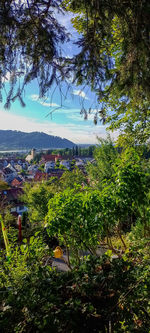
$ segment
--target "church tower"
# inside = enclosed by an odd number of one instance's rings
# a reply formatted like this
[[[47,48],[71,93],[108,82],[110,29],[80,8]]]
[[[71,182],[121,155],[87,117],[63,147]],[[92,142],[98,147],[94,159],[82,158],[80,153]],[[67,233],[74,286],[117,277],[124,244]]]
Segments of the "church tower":
[[[34,158],[36,154],[36,149],[34,147],[31,151],[32,160],[33,158],[34,160]]]

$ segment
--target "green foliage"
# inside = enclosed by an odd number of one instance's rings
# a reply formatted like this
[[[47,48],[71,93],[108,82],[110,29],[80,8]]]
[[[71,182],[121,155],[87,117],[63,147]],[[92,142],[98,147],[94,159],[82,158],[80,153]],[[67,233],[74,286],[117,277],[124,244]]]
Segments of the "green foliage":
[[[48,145],[50,147],[72,147],[73,143],[67,139],[56,136],[45,134],[47,133],[34,132],[28,133],[19,131],[7,130],[0,130],[0,149],[5,150],[3,149],[14,150],[18,149],[22,150],[23,149],[27,151],[33,147],[35,147],[38,149],[47,149]],[[38,153],[35,156],[33,160],[34,163],[39,161],[42,154],[43,153]],[[21,156],[17,158],[24,158],[28,155],[26,153],[26,156]],[[31,154],[31,151],[27,153]],[[8,154],[7,152],[7,156],[8,158]]]
[[[25,184],[24,189],[24,194],[22,198],[26,204],[29,209],[29,219],[30,221],[35,223],[38,227],[38,223],[41,222],[43,222],[48,210],[48,203],[49,199],[53,197],[54,193],[52,192],[54,191],[53,186],[49,185],[48,186],[46,182],[45,183],[39,184],[38,183],[33,185],[34,184]]]
[[[22,226],[25,227],[26,227],[28,219],[28,211],[24,211],[26,212],[23,212],[22,217]]]
[[[74,169],[76,162],[76,161],[77,160],[73,159],[70,164],[71,169]]]
[[[150,115],[149,102],[150,97],[149,90],[149,81],[150,77],[149,64],[150,53],[149,48],[149,34],[150,28],[147,14],[150,9],[149,1],[141,0],[116,2],[116,0],[109,0],[107,2],[103,0],[83,1],[67,0],[64,3],[67,9],[76,14],[72,21],[75,28],[81,35],[77,43],[79,46],[79,53],[72,59],[72,68],[75,73],[75,80],[79,85],[87,83],[97,94],[100,105],[97,109],[94,119],[95,124],[99,119],[104,123],[108,123],[110,129],[115,130],[119,128],[122,132],[126,142],[130,145],[140,143],[147,140],[150,134],[149,119]],[[90,109],[86,111],[84,106],[81,111],[87,120],[88,113],[95,112]]]
[[[81,191],[81,187],[78,185],[77,190],[71,189],[67,189],[61,193],[55,194],[54,198],[49,201],[48,212],[46,220],[48,227],[48,232],[50,236],[54,236],[58,238],[60,242],[66,246],[71,252],[71,256],[75,258],[78,264],[80,260],[80,254],[79,254],[81,250],[88,250],[93,253],[97,247],[98,241],[98,236],[102,227],[101,227],[99,214],[100,210],[100,206],[99,191]]]
[[[55,194],[53,198],[49,201],[48,212],[46,219],[49,227],[49,234],[58,238],[61,243],[70,249],[72,258],[74,254],[78,263],[80,259],[79,253],[81,249],[88,250],[94,253],[99,242],[106,237],[107,244],[115,253],[115,249],[111,243],[111,236],[117,234],[121,241],[124,249],[126,249],[126,245],[123,236],[124,233],[131,230],[132,225],[139,221],[143,225],[143,229],[146,235],[149,231],[149,199],[150,177],[148,170],[143,169],[144,164],[140,162],[140,158],[138,154],[134,149],[123,152],[120,158],[116,150],[110,142],[103,143],[103,146],[97,149],[95,154],[97,165],[91,168],[98,172],[94,176],[95,183],[100,190],[93,190],[89,187],[81,187],[75,183],[71,186],[67,178],[67,188],[62,192]],[[99,183],[99,175],[101,171],[97,166],[103,167],[103,173],[101,176],[101,183]],[[108,171],[108,177],[102,175]],[[61,180],[62,184],[66,184]],[[113,159],[115,162],[111,163]]]
[[[38,169],[39,170],[43,172],[44,170],[45,165],[43,164],[41,164]]]
[[[73,189],[77,186],[75,185],[82,185],[87,183],[87,182],[86,178],[82,171],[77,168],[74,168],[72,172],[68,171],[64,172],[62,176],[59,181],[60,191],[64,191],[62,190],[69,188]]]
[[[105,333],[111,330],[115,333],[130,332],[149,333],[150,321],[150,305],[149,301],[150,279],[150,256],[149,252],[150,236],[150,174],[149,161],[143,157],[144,147],[129,147],[118,152],[109,138],[101,141],[101,145],[95,149],[95,165],[89,166],[90,184],[86,185],[86,180],[81,172],[75,168],[72,172],[66,171],[60,180],[53,179],[41,184],[25,184],[24,197],[29,209],[29,219],[34,222],[30,227],[27,239],[23,240],[22,245],[17,243],[17,229],[10,227],[8,234],[10,245],[10,256],[6,258],[4,249],[0,251],[0,325],[2,332],[50,332],[71,333]],[[66,255],[68,263],[68,272],[62,272],[52,267],[52,249],[46,246],[45,231],[49,234],[49,246],[53,246],[51,240],[56,239]],[[34,235],[35,226],[40,231]],[[43,231],[44,222],[46,227]]]
[[[6,226],[10,226],[15,224],[16,223],[16,219],[10,212],[10,208],[9,205],[6,209],[5,207],[5,211],[3,215],[4,215],[4,221],[6,225]]]
[[[54,13],[55,9],[58,13],[62,13],[61,0],[57,1],[53,0],[44,2],[40,0],[30,1],[5,1],[0,2],[0,11],[1,15],[0,26],[0,79],[1,89],[4,87],[7,80],[7,76],[10,76],[10,88],[7,97],[6,107],[9,108],[11,103],[17,98],[18,98],[22,106],[25,106],[22,98],[25,85],[29,83],[34,79],[38,79],[39,87],[39,95],[42,97],[52,85],[55,80],[58,82],[60,77],[64,77],[63,59],[61,54],[57,45],[65,42],[68,38],[63,27],[59,23],[55,17]],[[24,79],[22,85],[20,82],[20,77]],[[2,94],[0,98],[2,101]]]
[[[110,137],[108,135],[107,139],[102,139],[98,138],[99,145],[95,148],[94,153],[94,157],[95,161],[93,164],[89,163],[88,163],[87,167],[88,177],[89,175],[91,185],[92,185],[101,189],[103,186],[103,182],[107,182],[112,181],[112,178],[115,171],[115,165],[117,158],[119,155],[117,150],[112,141]]]
[[[27,171],[23,169],[21,169],[23,170],[19,173],[23,176],[27,175]]]
[[[32,259],[32,251],[25,254],[26,248],[20,248],[21,254],[16,262],[15,258],[13,262],[6,262],[1,253],[0,303],[1,301],[0,314],[0,323],[2,331],[7,333],[12,332],[49,332],[49,328],[51,332],[70,333],[84,332],[92,333],[107,332],[110,322],[114,332],[124,332],[148,332],[149,328],[149,291],[150,287],[149,270],[149,259],[142,255],[137,246],[131,252],[126,254],[126,258],[118,259],[111,259],[106,256],[99,258],[92,256],[88,256],[80,266],[79,269],[64,273],[52,270],[50,266],[41,265],[37,256],[34,255],[32,264],[31,265],[30,255]],[[31,248],[36,248],[36,243],[33,241]],[[136,251],[136,261],[134,260],[135,256],[134,251]]]
[[[42,156],[42,152],[38,153],[37,152],[33,160],[35,164],[38,163],[40,162],[38,161],[40,161]]]
[[[55,164],[55,167],[56,169],[59,168],[60,164],[60,161],[58,159]]]
[[[6,181],[0,180],[0,191],[9,189],[9,187],[8,183],[4,182]]]
[[[66,156],[71,157],[75,156],[75,151],[78,151],[78,155],[81,156],[87,157],[91,156],[91,157],[93,156],[93,152],[95,147],[94,145],[90,145],[89,147],[73,146],[72,148],[64,148],[53,150],[49,150],[48,149],[47,154],[58,154],[62,156]]]
[[[67,171],[68,170],[64,165],[60,164],[59,167],[59,169]]]
[[[89,174],[90,184],[96,188],[101,189],[101,197],[106,196],[111,201],[112,213],[116,225],[122,223],[127,229],[131,227],[131,224],[135,222],[137,218],[141,218],[145,226],[149,218],[148,214],[149,208],[149,200],[150,176],[148,163],[143,159],[141,159],[141,155],[142,149],[136,148],[129,148],[119,154],[109,138],[108,140],[102,141],[102,145],[95,150],[95,164],[89,164],[87,170]],[[108,211],[107,203],[104,210]]]
[[[149,84],[150,77],[149,64],[150,55],[149,46],[149,19],[148,15],[150,8],[149,1],[142,0],[128,1],[118,3],[114,0],[108,0],[107,3],[103,0],[84,1],[78,0],[51,1],[33,0],[25,2],[3,0],[0,5],[1,20],[0,27],[0,84],[1,91],[5,86],[6,81],[10,76],[10,87],[5,105],[8,109],[12,102],[18,98],[22,106],[25,106],[22,96],[25,86],[36,78],[39,84],[39,96],[44,97],[55,81],[58,86],[61,81],[67,79],[73,71],[76,84],[90,84],[92,89],[97,93],[99,106],[96,112],[90,108],[87,112],[83,106],[81,112],[87,120],[87,113],[94,113],[94,120],[95,124],[99,119],[108,124],[110,129],[115,130],[119,128],[123,134],[119,143],[131,145],[147,141],[150,133]],[[76,14],[72,20],[74,26],[80,35],[76,42],[79,47],[79,53],[70,59],[64,58],[62,54],[62,43],[67,42],[68,36],[64,27],[60,25],[55,15],[56,11],[60,13],[69,10]],[[24,78],[21,86],[19,78]],[[76,147],[76,156],[79,152]]]

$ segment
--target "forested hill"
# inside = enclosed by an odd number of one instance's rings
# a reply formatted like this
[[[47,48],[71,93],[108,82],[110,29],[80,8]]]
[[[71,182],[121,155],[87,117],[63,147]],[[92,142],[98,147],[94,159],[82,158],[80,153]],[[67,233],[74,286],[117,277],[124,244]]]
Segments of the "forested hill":
[[[5,130],[0,130],[0,150],[22,149],[39,148],[72,148],[75,144],[67,139],[56,136],[49,135],[41,132],[35,132],[27,133],[19,131]]]

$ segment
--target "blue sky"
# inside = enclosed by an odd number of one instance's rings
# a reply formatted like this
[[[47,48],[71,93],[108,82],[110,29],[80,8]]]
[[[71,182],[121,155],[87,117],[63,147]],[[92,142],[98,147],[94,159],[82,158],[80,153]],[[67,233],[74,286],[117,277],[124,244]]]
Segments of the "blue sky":
[[[26,87],[24,100],[26,104],[26,108],[22,108],[18,100],[14,102],[9,110],[5,110],[2,103],[0,106],[0,129],[5,129],[18,130],[28,132],[37,131],[66,138],[78,144],[81,143],[96,143],[97,141],[96,137],[106,137],[106,132],[105,127],[99,121],[99,124],[95,126],[93,122],[93,114],[85,121],[80,113],[83,103],[85,108],[93,107],[93,113],[96,106],[96,98],[95,94],[91,92],[90,87],[84,87],[71,85],[66,97],[61,100],[61,96],[58,88],[54,91],[54,87],[52,87],[48,97],[43,99],[39,99],[38,91],[39,91],[37,82],[34,81]],[[68,30],[72,33],[71,40],[69,44],[64,45],[63,49],[66,56],[70,56],[77,52],[77,47],[73,43],[78,35],[74,30],[70,22],[70,15],[67,16],[61,16],[60,18],[62,25],[65,25]],[[6,91],[9,86],[9,73],[6,82]],[[63,83],[62,88],[65,95],[66,87]],[[5,99],[5,92],[2,93]]]

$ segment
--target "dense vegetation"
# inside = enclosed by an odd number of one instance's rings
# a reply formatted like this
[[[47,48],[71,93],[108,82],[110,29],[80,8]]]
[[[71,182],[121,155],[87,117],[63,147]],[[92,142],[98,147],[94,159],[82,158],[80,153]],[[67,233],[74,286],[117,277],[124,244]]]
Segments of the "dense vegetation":
[[[7,150],[16,149],[25,149],[40,148],[38,149],[46,148],[44,149],[53,148],[72,148],[75,144],[72,142],[66,139],[61,138],[56,136],[49,135],[45,133],[36,132],[28,133],[18,131],[6,130],[0,130],[0,149],[2,150],[9,149]]]
[[[1,252],[0,302],[1,300],[0,323],[3,332],[50,332],[78,332],[149,332],[150,318],[149,293],[150,287],[150,258],[149,253],[150,231],[150,169],[149,160],[144,157],[142,146],[135,149],[128,148],[119,153],[108,137],[95,150],[95,164],[87,166],[88,177],[85,177],[76,167],[73,172],[66,171],[60,180],[55,179],[39,184],[32,185],[26,184],[24,190],[24,200],[29,207],[28,216],[23,217],[23,240],[19,245],[16,228],[9,226],[8,231],[9,246],[5,255],[4,248]],[[54,259],[54,248],[59,245],[66,256],[68,271],[58,271],[51,266]],[[8,219],[4,217],[5,224],[8,225]]]
[[[28,1],[18,0],[8,1],[10,0],[5,0],[0,2],[0,76],[0,101],[3,101],[2,89],[4,88],[9,76],[10,79],[10,88],[6,100],[5,107],[9,108],[12,102],[13,102],[18,98],[22,106],[25,106],[23,99],[24,87],[33,80],[37,78],[39,85],[39,94],[41,98],[47,92],[55,81],[58,85],[64,77],[64,72],[65,72],[67,78],[67,70],[64,71],[63,63],[63,58],[61,50],[57,45],[61,45],[69,39],[64,27],[60,24],[56,18],[56,16],[63,12],[62,1],[60,0],[43,0],[32,0]]]
[[[11,87],[6,104],[8,108],[13,100],[18,97],[23,105],[22,96],[24,86],[34,78],[39,78],[40,96],[45,94],[56,79],[57,84],[68,75],[68,69],[74,72],[76,84],[88,83],[96,91],[100,105],[95,115],[95,123],[99,118],[109,124],[111,129],[119,128],[120,132],[117,146],[109,139],[101,141],[94,153],[95,163],[87,165],[87,177],[77,170],[64,173],[60,181],[55,179],[39,184],[26,185],[24,191],[24,199],[29,208],[28,215],[23,217],[23,240],[18,236],[18,229],[12,226],[4,210],[1,220],[3,234],[0,234],[1,245],[0,262],[0,326],[2,332],[50,332],[72,333],[85,332],[106,333],[131,332],[150,333],[150,255],[149,251],[150,239],[150,161],[148,157],[149,145],[149,26],[149,0],[127,0],[123,1],[111,0],[76,1],[72,0],[63,1],[64,8],[78,15],[73,18],[73,24],[80,34],[78,43],[80,47],[78,55],[72,59],[63,59],[57,45],[65,41],[66,36],[63,28],[58,23],[54,15],[56,8],[60,9],[63,2],[51,0],[11,1],[0,1],[0,14],[2,18],[0,25],[1,34],[0,39],[1,46],[0,53],[0,90],[4,87],[4,78],[8,69],[11,76]],[[53,269],[54,256],[62,258],[67,265],[68,271]],[[23,74],[19,71],[23,71],[25,81],[15,94],[14,88],[17,83],[16,78]],[[80,111],[87,117],[87,112],[84,108]]]
[[[66,7],[76,15],[72,19],[74,26],[80,34],[76,44],[80,46],[78,54],[72,59],[71,64],[75,74],[75,80],[78,84],[89,85],[97,94],[99,105],[95,114],[95,123],[100,119],[105,123],[107,123],[112,130],[118,129],[122,131],[121,142],[128,144],[141,143],[149,138],[150,131],[149,123],[150,111],[149,107],[150,95],[149,83],[150,75],[150,56],[149,39],[150,27],[149,20],[150,4],[148,0],[127,0],[123,1],[117,0],[95,0],[91,1],[77,0],[64,0]],[[82,111],[87,118],[88,111],[83,107]],[[88,113],[92,113],[91,108]]]
[[[149,120],[150,112],[149,108],[150,92],[149,86],[150,78],[150,60],[149,37],[150,29],[149,18],[150,4],[148,0],[127,0],[123,1],[117,0],[96,0],[90,1],[76,0],[50,0],[34,0],[26,1],[20,0],[14,1],[2,0],[0,4],[0,90],[0,102],[3,98],[2,91],[9,77],[10,81],[10,88],[6,98],[5,106],[9,108],[12,102],[18,98],[24,107],[23,95],[25,86],[36,78],[39,85],[39,97],[48,96],[54,82],[60,87],[61,82],[73,77],[76,84],[91,86],[92,90],[96,92],[98,104],[97,108],[85,110],[84,105],[81,111],[87,117],[88,112],[94,114],[95,124],[99,119],[108,124],[112,130],[122,129],[121,143],[128,144],[141,143],[149,138]],[[59,16],[68,10],[75,14],[72,20],[74,27],[79,33],[75,42],[79,46],[78,53],[70,59],[64,56],[63,43],[68,43],[69,35],[65,28],[60,24]]]

